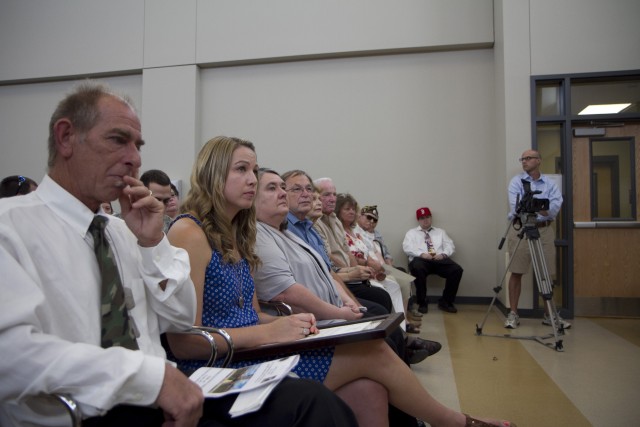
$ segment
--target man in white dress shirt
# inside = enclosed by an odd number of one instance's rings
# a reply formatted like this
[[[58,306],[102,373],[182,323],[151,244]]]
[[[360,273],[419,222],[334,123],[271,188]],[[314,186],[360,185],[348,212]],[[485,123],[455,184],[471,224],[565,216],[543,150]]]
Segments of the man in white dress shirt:
[[[24,196],[0,200],[0,389],[0,426],[70,425],[68,415],[45,395],[68,394],[77,402],[84,418],[83,426],[160,426],[164,423],[177,426],[215,425],[220,417],[227,425],[227,412],[233,400],[208,399],[205,405],[201,389],[167,361],[160,339],[162,332],[186,330],[193,325],[196,312],[196,298],[186,251],[171,246],[163,232],[164,207],[136,177],[141,164],[140,149],[143,144],[140,121],[130,103],[101,85],[85,83],[60,102],[50,121],[48,173],[36,191]],[[282,425],[283,420],[299,421],[301,426],[318,419],[321,425],[354,425],[353,415],[343,403],[322,405],[337,398],[325,388],[318,391],[314,384],[295,380],[290,394],[279,392],[283,383],[276,388],[261,411],[234,419],[243,425]],[[108,217],[103,237],[108,243],[112,276],[124,297],[125,310],[101,301],[102,274],[96,254],[90,224],[103,221]],[[135,344],[128,347],[103,342],[101,317],[119,313]],[[100,207],[102,201],[120,200],[122,219],[106,215]]]
[[[462,267],[450,258],[456,250],[453,242],[444,230],[432,226],[432,215],[429,207],[421,207],[416,212],[416,216],[419,226],[408,231],[403,241],[403,250],[409,258],[409,267],[411,274],[415,276],[416,298],[421,313],[428,313],[427,284],[427,275],[435,274],[446,279],[443,293],[438,302],[438,307],[445,312],[456,313],[457,309],[454,304],[463,271]]]

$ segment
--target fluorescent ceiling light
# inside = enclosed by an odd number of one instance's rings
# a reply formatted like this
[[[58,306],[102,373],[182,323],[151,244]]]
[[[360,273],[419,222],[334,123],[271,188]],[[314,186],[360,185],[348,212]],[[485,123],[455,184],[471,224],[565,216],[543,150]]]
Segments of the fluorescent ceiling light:
[[[611,104],[589,105],[578,114],[580,115],[608,114],[616,114],[623,110],[631,105],[630,103],[625,103],[621,104]]]

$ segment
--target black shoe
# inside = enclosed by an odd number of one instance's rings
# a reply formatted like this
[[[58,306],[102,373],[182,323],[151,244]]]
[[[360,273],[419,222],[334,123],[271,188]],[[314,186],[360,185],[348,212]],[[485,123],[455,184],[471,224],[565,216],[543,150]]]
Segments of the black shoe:
[[[429,352],[426,350],[420,350],[406,349],[405,360],[406,358],[406,363],[410,364],[416,364],[421,362],[426,359],[429,355]]]
[[[440,309],[449,313],[457,313],[457,308],[451,303],[450,303],[442,301],[438,303],[439,310]]]
[[[422,304],[420,304],[418,310],[419,312],[424,314],[428,313],[428,304],[426,303]]]
[[[405,352],[406,354],[406,360],[408,364],[416,364],[421,362],[428,357],[433,355],[437,353],[441,348],[441,344],[437,342],[428,340],[423,340],[419,338],[415,338],[408,344]]]
[[[412,350],[414,351],[421,350],[427,351],[429,356],[433,355],[440,351],[442,347],[440,343],[435,341],[427,340],[416,337],[410,339],[408,339],[406,346],[407,351]]]

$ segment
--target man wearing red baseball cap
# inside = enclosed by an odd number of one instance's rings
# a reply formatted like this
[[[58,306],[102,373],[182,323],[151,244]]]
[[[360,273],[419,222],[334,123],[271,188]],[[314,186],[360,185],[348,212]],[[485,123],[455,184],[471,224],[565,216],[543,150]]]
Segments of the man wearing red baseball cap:
[[[463,271],[462,267],[449,257],[456,251],[453,242],[442,228],[432,227],[432,213],[428,207],[423,207],[416,210],[416,216],[419,226],[408,231],[403,241],[403,249],[409,259],[409,267],[411,274],[415,277],[416,297],[420,312],[428,313],[427,282],[427,275],[435,274],[446,279],[445,286],[442,296],[438,301],[438,305],[441,310],[451,313],[458,312],[454,304]]]

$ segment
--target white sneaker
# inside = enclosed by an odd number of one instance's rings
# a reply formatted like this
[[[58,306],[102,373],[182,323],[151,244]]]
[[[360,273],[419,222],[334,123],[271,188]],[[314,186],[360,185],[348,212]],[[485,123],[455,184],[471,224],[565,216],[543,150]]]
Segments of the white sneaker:
[[[519,317],[515,312],[510,311],[506,320],[505,319],[504,327],[510,329],[516,329],[519,325],[520,324]]]
[[[571,323],[565,320],[558,314],[557,315],[556,319],[555,317],[556,324],[561,325],[563,329],[568,329],[572,327]],[[542,321],[542,324],[549,326],[553,326],[550,318],[546,312]]]

